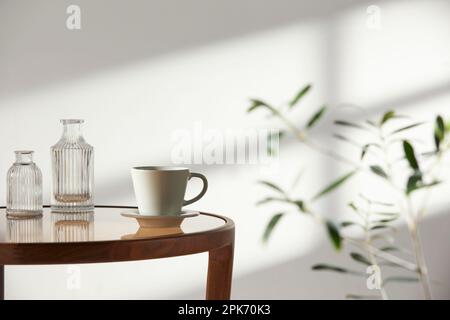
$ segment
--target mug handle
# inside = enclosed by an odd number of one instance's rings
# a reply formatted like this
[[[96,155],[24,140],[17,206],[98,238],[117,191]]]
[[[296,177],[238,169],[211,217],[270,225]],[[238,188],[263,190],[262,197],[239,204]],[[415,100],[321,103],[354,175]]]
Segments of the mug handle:
[[[202,180],[203,184],[203,188],[199,194],[193,198],[189,200],[184,200],[183,205],[184,206],[191,204],[201,199],[206,192],[208,188],[208,182],[205,176],[199,173],[190,173],[188,180],[189,180],[194,177],[199,178]]]

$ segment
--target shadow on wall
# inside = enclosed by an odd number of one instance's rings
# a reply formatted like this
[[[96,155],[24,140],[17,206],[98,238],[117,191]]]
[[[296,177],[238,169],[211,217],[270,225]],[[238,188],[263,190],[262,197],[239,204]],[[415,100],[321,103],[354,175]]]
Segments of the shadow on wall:
[[[232,299],[344,299],[343,292],[358,294],[372,295],[375,293],[366,289],[366,280],[362,278],[343,275],[335,273],[311,271],[311,266],[318,263],[328,263],[364,271],[364,266],[350,261],[347,252],[334,253],[327,239],[323,238],[322,242],[307,255],[267,268],[263,268],[250,274],[234,277],[233,282]],[[450,299],[450,259],[447,254],[450,248],[450,234],[446,231],[450,229],[450,212],[440,212],[442,213],[427,217],[423,222],[421,230],[425,253],[432,281],[434,299]],[[421,299],[421,289],[419,283],[391,283],[387,289],[391,299]],[[204,288],[182,294],[174,299],[184,299],[203,298]],[[398,232],[397,243],[402,243],[405,247],[409,248],[409,238],[405,228],[401,228]],[[385,268],[383,276],[396,275],[411,276],[410,272],[392,268]],[[268,257],[268,262],[272,259]],[[412,261],[411,257],[407,258]]]
[[[362,0],[329,0],[309,1],[287,0],[244,0],[225,1],[191,0],[187,1],[171,0],[162,1],[152,0],[135,0],[125,4],[122,0],[75,1],[81,10],[81,30],[67,30],[66,25],[66,8],[74,3],[74,1],[46,0],[31,3],[27,1],[5,0],[1,2],[0,19],[0,42],[2,46],[0,53],[0,97],[46,85],[72,79],[105,69],[118,66],[209,43],[246,35],[250,33],[269,29],[303,19],[313,19],[319,17],[327,17],[355,4],[362,4]]]

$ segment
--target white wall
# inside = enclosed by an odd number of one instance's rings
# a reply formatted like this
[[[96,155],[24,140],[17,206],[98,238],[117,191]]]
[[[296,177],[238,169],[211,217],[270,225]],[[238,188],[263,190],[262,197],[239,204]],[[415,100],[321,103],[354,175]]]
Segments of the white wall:
[[[372,116],[393,107],[419,118],[431,120],[438,111],[450,117],[450,44],[447,37],[450,26],[450,4],[446,1],[355,1],[347,0],[293,1],[210,1],[204,0],[174,1],[15,1],[0,0],[0,143],[0,172],[5,172],[13,160],[12,150],[27,148],[36,150],[36,161],[43,171],[46,199],[48,203],[50,169],[49,148],[59,137],[61,130],[58,119],[74,117],[85,119],[85,137],[96,149],[96,202],[104,204],[134,204],[129,168],[138,164],[170,163],[171,135],[178,128],[192,129],[199,120],[205,129],[238,129],[269,125],[264,118],[244,113],[250,96],[282,103],[305,83],[312,82],[315,88],[302,106],[307,114],[324,102],[332,106],[349,103],[364,106]],[[260,241],[262,232],[272,211],[254,205],[266,192],[254,183],[261,178],[275,179],[287,187],[300,164],[309,168],[302,186],[306,194],[312,194],[342,170],[327,159],[314,157],[308,150],[288,141],[283,145],[280,161],[282,170],[271,177],[263,176],[257,166],[217,165],[193,167],[207,175],[211,185],[207,195],[191,208],[224,214],[234,219],[237,229],[233,298],[343,298],[346,293],[365,289],[362,281],[329,274],[310,272],[312,263],[327,261],[349,263],[344,254],[338,255],[331,250],[321,227],[305,217],[293,215],[283,220],[268,247],[263,247]],[[202,298],[206,273],[206,254],[165,260],[82,266],[82,287],[78,290],[67,290],[67,266],[7,267],[6,298]],[[433,215],[426,222],[423,230],[432,274],[444,285],[434,287],[436,297],[450,298],[448,243],[448,200],[441,196],[450,191],[445,186],[433,195]],[[321,208],[337,219],[350,198],[361,189],[383,196],[383,191],[362,183],[330,196]],[[70,31],[65,28],[66,8],[70,4],[81,5],[82,30]],[[373,31],[366,26],[366,9],[372,3],[382,9],[382,29]],[[394,288],[394,297],[418,297],[416,285],[400,285]],[[327,138],[334,128],[324,125],[315,130],[316,139],[329,147],[335,142]],[[5,194],[5,186],[0,184],[0,194]]]

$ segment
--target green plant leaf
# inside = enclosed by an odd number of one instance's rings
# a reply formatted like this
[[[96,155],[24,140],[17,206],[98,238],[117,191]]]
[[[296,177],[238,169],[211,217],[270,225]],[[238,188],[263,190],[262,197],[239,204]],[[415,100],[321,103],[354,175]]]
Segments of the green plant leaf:
[[[397,276],[387,277],[383,282],[383,285],[387,285],[388,283],[395,282],[410,283],[419,281],[419,278],[417,277],[398,276]]]
[[[378,263],[379,266],[391,267],[395,268],[399,268],[412,272],[416,273],[418,272],[417,268],[416,270],[411,270],[411,269],[404,266],[400,264],[394,262],[388,261],[383,261]],[[383,257],[380,257],[378,254],[379,259],[383,260]]]
[[[392,246],[386,246],[381,248],[378,250],[388,252],[394,251],[398,251],[400,250],[396,247]]]
[[[263,242],[267,242],[269,239],[274,229],[284,214],[285,213],[278,213],[273,216],[272,217],[266,227],[265,231],[263,235]]]
[[[363,255],[356,252],[351,252],[350,255],[352,259],[367,266],[372,265],[372,263],[364,256]]]
[[[416,180],[419,179],[414,177],[416,176],[412,175],[408,180],[406,193],[409,195],[413,192],[420,189],[428,188],[436,186],[442,183],[441,181],[436,181],[429,183],[425,184],[421,179],[418,181]]]
[[[257,206],[272,202],[280,202],[296,206],[301,212],[307,213],[309,212],[304,201],[302,200],[293,200],[286,198],[271,197],[267,197],[258,201],[256,204]]]
[[[414,171],[420,171],[419,165],[417,160],[413,146],[406,140],[404,140],[403,143],[403,147],[405,158],[407,159],[410,166]]]
[[[437,152],[438,150],[432,150],[434,151],[423,152],[419,154],[424,157],[429,157],[434,156],[438,154],[438,152]]]
[[[360,160],[363,160],[365,156],[366,155],[369,148],[369,144],[368,146],[367,144],[363,146],[361,152]]]
[[[390,110],[385,113],[380,121],[380,123],[379,125],[381,126],[387,122],[391,119],[395,118],[396,114],[395,115],[395,111]]]
[[[250,102],[251,102],[251,106],[247,109],[248,114],[249,113],[257,109],[264,108],[269,110],[273,114],[277,114],[277,110],[273,107],[267,103],[261,100],[257,99],[251,99]]]
[[[268,187],[284,195],[286,195],[285,191],[278,186],[271,182],[267,181],[259,181],[259,183]]]
[[[395,239],[390,235],[386,233],[379,233],[377,234],[376,234],[371,237],[372,241],[378,240],[382,240],[387,242],[387,243],[391,244],[395,242]]]
[[[256,99],[251,99],[250,102],[251,102],[251,106],[247,109],[247,112],[251,112],[261,107],[266,107],[269,105],[263,101]]]
[[[387,202],[379,201],[373,201],[373,204],[376,204],[382,206],[391,207],[396,206],[394,205],[396,204]]]
[[[424,124],[426,122],[419,122],[403,127],[399,128],[391,132],[390,135],[392,135],[408,130],[419,126]]]
[[[385,219],[374,220],[373,222],[376,223],[388,223],[394,221],[398,219],[398,215],[395,216],[391,218]]]
[[[361,228],[363,231],[365,228],[365,227],[359,223],[351,221],[344,221],[340,223],[340,228],[344,229],[342,228],[352,227],[352,226]]]
[[[367,130],[368,129],[362,126],[362,125],[346,121],[342,120],[338,120],[334,121],[335,126],[336,125],[350,127],[365,130]]]
[[[331,265],[325,264],[318,264],[313,266],[312,265],[312,270],[317,271],[331,271],[343,273],[347,273],[348,271],[347,269]]]
[[[332,221],[327,221],[326,224],[327,231],[330,239],[335,249],[338,251],[341,249],[342,245],[342,239],[340,235],[339,230]]]
[[[303,200],[296,200],[292,202],[292,203],[296,205],[301,212],[308,213],[308,211],[305,204]]]
[[[311,88],[313,86],[310,84],[308,84],[299,91],[296,95],[289,103],[289,107],[291,108],[295,106],[302,97],[306,95]]]
[[[360,159],[363,160],[365,156],[371,147],[375,147],[381,149],[381,146],[379,144],[375,143],[370,143],[366,144],[362,147]]]
[[[445,126],[443,118],[439,115],[436,119],[434,131],[434,137],[436,149],[438,151],[440,150],[440,146],[442,141],[444,140],[445,134]]]
[[[348,205],[353,211],[358,212],[359,212],[359,210],[357,206],[352,202],[351,202],[349,203],[348,204]]]
[[[406,194],[408,195],[419,188],[419,183],[421,182],[422,178],[421,174],[416,172],[408,178],[406,190]]]
[[[394,216],[397,217],[399,216],[399,213],[397,212],[388,212],[378,211],[380,212],[376,211],[378,212],[372,212],[375,214],[383,216],[394,217]]]
[[[387,206],[391,207],[396,205],[393,203],[386,202],[378,200],[370,199],[368,197],[361,193],[359,193],[358,196],[367,202],[367,203],[372,204],[383,206]]]
[[[422,185],[421,188],[428,188],[436,186],[441,184],[443,182],[441,181],[433,181],[433,182],[425,184]]]
[[[389,228],[389,226],[382,224],[378,224],[373,226],[370,228],[371,231],[376,230]]]
[[[374,201],[371,203],[382,206],[391,207],[396,206],[394,205],[396,204],[387,202],[379,201]]]
[[[381,206],[390,207],[392,207],[396,205],[393,203],[377,200],[369,199],[362,194],[359,194],[359,196],[368,202],[368,203],[377,205]]]
[[[365,123],[369,124],[371,127],[378,129],[378,127],[377,123],[373,122],[375,121],[369,120],[365,120]]]
[[[256,204],[257,206],[272,202],[284,202],[288,201],[288,200],[284,198],[270,197],[266,197],[266,198],[259,200]]]
[[[391,252],[396,251],[408,254],[408,255],[412,255],[412,253],[408,250],[400,247],[392,246],[384,246],[386,247],[382,247],[378,250],[386,252]]]
[[[330,271],[334,272],[343,273],[361,276],[365,276],[365,274],[363,273],[351,270],[337,266],[332,265],[328,264],[317,264],[313,266],[312,267],[311,269],[315,271]]]
[[[332,136],[337,139],[340,140],[341,140],[350,144],[359,148],[361,146],[358,143],[348,138],[347,137],[340,134],[333,134]]]
[[[323,115],[325,112],[327,108],[326,106],[322,106],[310,119],[307,123],[307,128],[310,129],[316,124]]]
[[[370,165],[370,170],[377,175],[383,178],[388,179],[388,175],[387,174],[384,170],[384,169],[377,165],[372,165],[371,167]]]
[[[329,193],[334,190],[338,187],[340,186],[350,178],[356,173],[356,171],[352,171],[339,178],[326,187],[313,197],[313,200],[315,200]]]
[[[345,221],[341,222],[340,226],[343,228],[351,226],[356,225],[356,223],[351,221]]]

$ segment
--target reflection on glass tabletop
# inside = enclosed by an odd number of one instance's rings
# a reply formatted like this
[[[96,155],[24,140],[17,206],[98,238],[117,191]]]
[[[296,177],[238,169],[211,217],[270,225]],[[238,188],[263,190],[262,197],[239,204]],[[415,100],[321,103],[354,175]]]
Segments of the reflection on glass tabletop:
[[[67,242],[104,241],[131,240],[173,236],[209,231],[225,225],[226,221],[217,216],[202,213],[197,216],[184,219],[180,227],[164,228],[140,228],[136,219],[122,216],[121,213],[131,210],[125,207],[97,207],[94,212],[86,213],[65,213],[51,212],[50,208],[45,208],[42,216],[36,217],[7,217],[5,209],[0,209],[0,243],[34,243]]]

